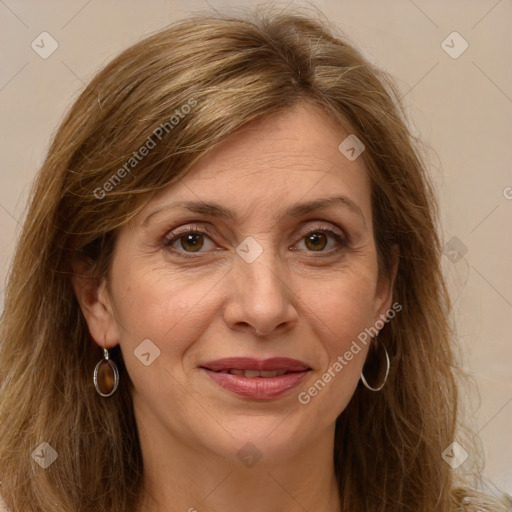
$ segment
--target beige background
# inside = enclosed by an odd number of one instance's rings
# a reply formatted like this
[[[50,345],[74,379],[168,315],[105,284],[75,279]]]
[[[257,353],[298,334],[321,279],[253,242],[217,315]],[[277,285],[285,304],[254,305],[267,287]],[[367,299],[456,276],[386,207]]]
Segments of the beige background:
[[[392,1],[320,0],[312,3],[322,9],[355,43],[372,60],[395,76],[414,123],[413,130],[433,148],[431,166],[443,207],[443,236],[446,242],[457,236],[456,252],[448,252],[443,261],[454,299],[457,323],[467,369],[476,377],[481,396],[481,405],[472,422],[486,452],[486,476],[512,495],[512,345],[511,341],[512,295],[511,221],[512,209],[512,4],[511,0],[400,0]],[[110,0],[28,1],[0,0],[0,43],[3,50],[0,83],[2,167],[0,173],[0,311],[3,307],[3,289],[32,180],[43,160],[50,138],[70,103],[98,69],[121,50],[142,37],[195,10],[210,8],[205,0],[132,1]],[[43,31],[50,33],[60,46],[51,56],[43,60],[31,47],[31,42]],[[450,57],[440,44],[455,30],[468,42],[469,48],[456,59]],[[209,4],[216,9],[236,2],[211,0]],[[462,40],[448,39],[453,51],[461,49]],[[252,5],[258,2],[240,0],[237,4]]]

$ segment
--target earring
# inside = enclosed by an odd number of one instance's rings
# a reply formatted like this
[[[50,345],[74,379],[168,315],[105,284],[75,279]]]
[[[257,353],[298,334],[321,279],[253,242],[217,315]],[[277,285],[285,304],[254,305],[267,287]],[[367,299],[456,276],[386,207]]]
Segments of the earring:
[[[93,380],[95,388],[98,394],[103,397],[108,397],[112,396],[118,387],[119,379],[119,374],[117,366],[114,361],[110,360],[108,350],[104,348],[104,352],[103,359],[98,362],[94,370]]]
[[[383,381],[382,382],[378,387],[373,387],[369,385],[363,373],[363,370],[361,373],[361,380],[363,384],[368,390],[376,392],[380,391],[384,386],[387,380],[389,374],[390,368],[390,361],[388,353],[386,348],[385,345],[377,340],[378,343],[380,343],[384,349],[386,360],[386,369]]]

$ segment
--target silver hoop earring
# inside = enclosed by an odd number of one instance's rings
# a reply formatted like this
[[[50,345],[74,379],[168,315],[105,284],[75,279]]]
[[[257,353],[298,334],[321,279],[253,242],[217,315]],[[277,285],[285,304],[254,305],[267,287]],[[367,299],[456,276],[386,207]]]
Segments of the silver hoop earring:
[[[369,390],[375,392],[382,390],[387,380],[389,374],[390,368],[390,361],[388,353],[386,348],[384,344],[378,341],[383,347],[385,352],[386,362],[386,369],[383,381],[378,387],[373,387],[369,385],[363,373],[363,370],[361,373],[361,380],[364,386]]]
[[[119,374],[117,366],[114,361],[110,360],[108,350],[104,348],[104,352],[103,359],[99,361],[95,367],[93,378],[95,388],[98,394],[103,397],[109,397],[113,395],[117,388],[119,383]]]

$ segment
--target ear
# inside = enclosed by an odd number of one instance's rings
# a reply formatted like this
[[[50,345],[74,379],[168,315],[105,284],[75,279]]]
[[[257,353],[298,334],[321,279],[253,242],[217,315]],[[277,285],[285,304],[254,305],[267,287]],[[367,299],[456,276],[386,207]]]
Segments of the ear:
[[[99,282],[93,273],[92,268],[86,261],[81,260],[73,262],[73,271],[72,284],[79,304],[88,326],[90,334],[98,346],[102,348],[111,348],[118,344],[119,340],[117,325],[113,311],[111,301],[108,290],[106,278]]]
[[[374,317],[374,323],[379,319],[386,317],[386,313],[390,309],[393,296],[393,292],[394,284],[398,268],[399,258],[399,248],[397,244],[394,244],[391,249],[391,264],[388,274],[380,273],[376,289]]]

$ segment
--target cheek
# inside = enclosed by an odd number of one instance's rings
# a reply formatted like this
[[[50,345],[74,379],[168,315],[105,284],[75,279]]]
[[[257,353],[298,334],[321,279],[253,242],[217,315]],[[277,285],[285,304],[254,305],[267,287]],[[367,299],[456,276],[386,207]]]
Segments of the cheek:
[[[191,405],[183,364],[183,356],[189,350],[191,343],[207,330],[211,319],[208,312],[212,310],[211,299],[214,295],[212,290],[219,277],[214,280],[204,276],[200,279],[187,278],[177,273],[170,273],[165,269],[149,268],[138,271],[125,269],[124,278],[113,292],[116,298],[116,314],[119,325],[120,344],[126,369],[134,386],[133,397],[139,411],[151,411],[161,417],[162,421],[183,429],[183,416],[172,414],[172,410],[161,405],[173,403],[173,407],[197,416],[198,422],[202,411]]]
[[[371,325],[375,304],[375,280],[370,272],[352,272],[343,274],[323,286],[319,283],[310,286],[308,294],[302,293],[304,303],[312,313],[311,317],[317,319],[315,322],[322,333],[321,338],[325,340],[326,347],[331,357],[345,351],[352,340],[357,338],[358,334]]]
[[[308,382],[308,386],[301,389],[302,394],[298,397],[301,404],[315,411],[314,417],[322,417],[327,424],[332,423],[348,404],[357,386],[369,346],[370,335],[364,330],[372,326],[374,300],[374,283],[368,274],[361,273],[333,281],[328,286],[316,288],[316,293],[310,294],[305,304],[311,311],[310,319],[317,327],[317,338],[322,341],[322,354],[321,368],[316,372],[316,379]]]
[[[128,371],[136,379],[141,369],[139,360],[135,357],[139,351],[139,347],[143,342],[152,347],[146,340],[150,340],[155,347],[153,351],[158,354],[160,365],[168,360],[167,368],[175,368],[180,363],[183,353],[187,350],[190,340],[197,339],[198,333],[206,331],[211,318],[208,313],[212,308],[210,299],[214,297],[214,287],[219,279],[218,275],[202,275],[196,278],[176,272],[170,272],[164,268],[127,266],[118,268],[116,279],[117,286],[113,291],[113,295],[116,299],[114,306],[121,347]]]

